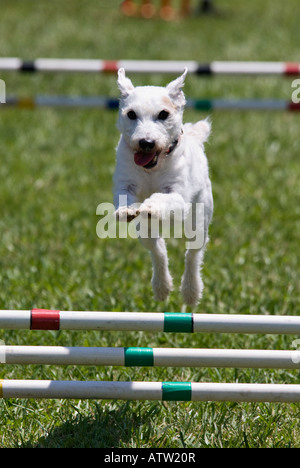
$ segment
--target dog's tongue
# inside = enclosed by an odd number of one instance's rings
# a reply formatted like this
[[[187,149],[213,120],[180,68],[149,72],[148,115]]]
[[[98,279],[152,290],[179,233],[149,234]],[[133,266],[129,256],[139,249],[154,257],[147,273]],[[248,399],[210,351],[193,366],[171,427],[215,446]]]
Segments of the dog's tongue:
[[[145,166],[154,158],[155,154],[156,153],[148,153],[142,152],[138,152],[134,154],[134,158],[135,164],[137,164],[139,166]]]

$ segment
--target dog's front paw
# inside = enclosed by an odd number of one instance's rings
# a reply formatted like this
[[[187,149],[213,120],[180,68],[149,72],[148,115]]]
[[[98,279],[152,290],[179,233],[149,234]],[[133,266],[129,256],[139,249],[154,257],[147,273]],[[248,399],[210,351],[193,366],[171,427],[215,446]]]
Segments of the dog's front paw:
[[[117,220],[117,221],[124,222],[129,222],[131,221],[138,216],[139,212],[137,208],[138,207],[130,206],[121,206],[114,213]]]
[[[145,217],[159,219],[161,218],[161,211],[158,204],[153,202],[150,200],[145,200],[139,208],[139,214],[143,217]]]

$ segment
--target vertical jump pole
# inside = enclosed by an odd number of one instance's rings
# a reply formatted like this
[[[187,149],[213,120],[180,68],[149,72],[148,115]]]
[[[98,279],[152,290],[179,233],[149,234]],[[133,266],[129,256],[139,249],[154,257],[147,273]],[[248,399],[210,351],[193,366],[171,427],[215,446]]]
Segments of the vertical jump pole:
[[[136,4],[134,0],[123,0],[122,4],[121,5],[121,10],[124,15],[129,16],[133,16],[136,12],[137,7]]]
[[[159,13],[161,18],[165,20],[173,20],[175,16],[175,11],[173,7],[171,5],[172,0],[161,0],[161,6],[160,11]]]
[[[180,15],[183,16],[188,16],[190,12],[190,0],[182,0],[181,3]]]
[[[142,3],[140,7],[140,16],[144,17],[142,18],[150,19],[154,17],[155,13],[155,8],[152,2],[152,0],[142,0]]]

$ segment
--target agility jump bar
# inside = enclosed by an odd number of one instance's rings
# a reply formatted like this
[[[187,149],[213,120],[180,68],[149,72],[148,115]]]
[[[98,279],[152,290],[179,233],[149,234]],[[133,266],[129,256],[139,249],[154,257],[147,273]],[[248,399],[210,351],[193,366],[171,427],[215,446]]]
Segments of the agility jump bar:
[[[97,96],[92,97],[48,96],[38,96],[34,97],[25,97],[21,98],[13,97],[8,97],[2,108],[9,107],[16,107],[24,109],[32,109],[40,107],[80,108],[101,108],[111,110],[117,110],[119,107],[119,99]],[[227,110],[233,110],[244,111],[248,110],[259,111],[300,111],[300,103],[294,103],[290,101],[278,99],[243,99],[239,100],[233,99],[187,99],[186,108],[202,111]]]
[[[97,72],[116,73],[119,68],[125,68],[126,72],[131,73],[182,73],[187,66],[189,73],[200,75],[291,75],[296,76],[300,74],[300,62],[294,62],[231,61],[213,61],[209,63],[200,63],[196,61],[169,61],[135,60],[112,60],[90,59],[72,59],[40,58],[30,61],[24,60],[20,58],[0,58],[0,70],[5,71],[36,72]]]
[[[149,367],[208,367],[231,368],[255,368],[300,369],[300,353],[296,351],[282,350],[221,349],[157,348],[146,348],[134,347],[118,348],[106,347],[102,348],[92,347],[33,346],[0,346],[0,364],[43,365],[69,365],[102,366]]]
[[[258,315],[216,314],[200,314],[172,312],[161,313],[143,312],[117,312],[65,311],[41,309],[31,310],[0,310],[0,329],[60,330],[138,331],[159,332],[176,332],[191,333],[212,332],[258,334],[300,334],[300,316]]]
[[[278,402],[285,403],[300,402],[300,384],[259,384],[237,383],[205,383],[183,382],[155,382],[87,381],[62,381],[40,380],[0,380],[0,398],[27,398],[70,399],[145,400],[168,401],[221,401],[244,402]]]

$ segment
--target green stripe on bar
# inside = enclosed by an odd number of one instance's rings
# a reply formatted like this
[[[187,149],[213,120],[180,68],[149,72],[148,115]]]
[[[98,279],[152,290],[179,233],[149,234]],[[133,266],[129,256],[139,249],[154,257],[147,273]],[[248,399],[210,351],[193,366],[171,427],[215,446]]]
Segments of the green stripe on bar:
[[[144,348],[126,347],[128,348],[124,348],[124,362],[125,366],[154,366],[153,348]]]
[[[193,333],[193,314],[191,313],[165,313],[164,316],[164,332],[178,332]]]
[[[209,100],[195,100],[194,103],[194,108],[198,110],[209,111],[213,109],[213,101]]]
[[[186,382],[163,382],[162,385],[162,400],[165,401],[191,401],[192,393],[192,389],[191,384],[190,382],[184,383]]]

